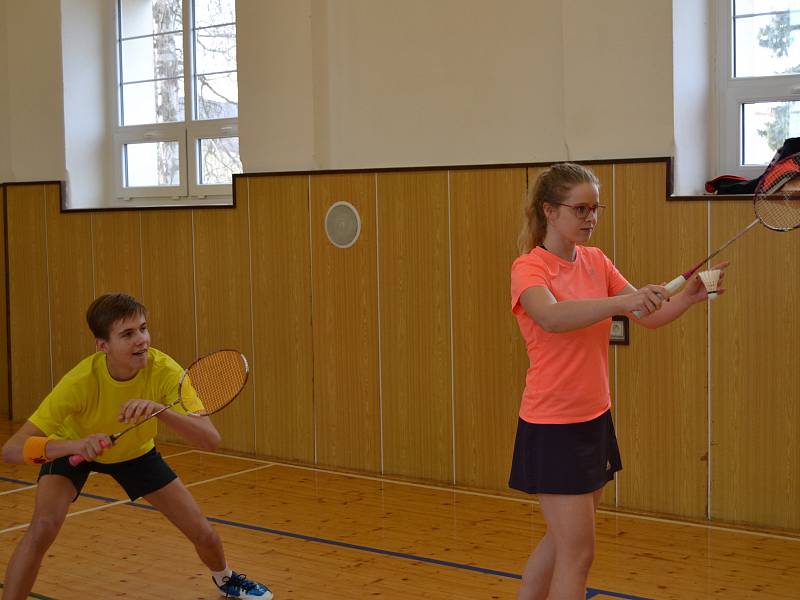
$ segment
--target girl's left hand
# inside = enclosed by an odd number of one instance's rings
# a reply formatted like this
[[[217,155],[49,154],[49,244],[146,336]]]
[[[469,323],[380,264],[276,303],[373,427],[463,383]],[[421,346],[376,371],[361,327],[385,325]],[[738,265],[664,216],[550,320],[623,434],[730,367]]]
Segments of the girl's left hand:
[[[692,303],[702,302],[708,298],[708,294],[706,288],[698,274],[694,274],[685,287],[683,292]],[[711,270],[718,269],[722,271],[718,282],[717,294],[722,294],[726,291],[722,286],[725,276],[725,269],[730,265],[730,261],[725,261],[711,267]]]

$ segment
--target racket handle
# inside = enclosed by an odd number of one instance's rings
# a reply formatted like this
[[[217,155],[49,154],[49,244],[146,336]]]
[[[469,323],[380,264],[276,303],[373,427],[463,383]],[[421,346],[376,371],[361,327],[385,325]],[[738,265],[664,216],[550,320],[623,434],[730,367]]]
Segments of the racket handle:
[[[671,281],[664,286],[668,292],[668,297],[673,296],[683,285],[687,280],[683,275],[679,275]],[[642,317],[641,311],[636,310],[632,313],[637,319]]]
[[[670,297],[677,293],[687,280],[684,275],[680,275],[665,285],[666,288],[669,293],[669,297]]]
[[[80,464],[86,460],[80,455],[76,454],[69,457],[68,461],[70,465],[74,467]],[[104,441],[101,441],[101,445],[104,449],[109,447],[111,445]]]

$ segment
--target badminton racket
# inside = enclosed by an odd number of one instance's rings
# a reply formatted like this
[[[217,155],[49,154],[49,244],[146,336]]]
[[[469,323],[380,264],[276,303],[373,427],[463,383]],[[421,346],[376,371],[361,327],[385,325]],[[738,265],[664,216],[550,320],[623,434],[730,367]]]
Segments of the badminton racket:
[[[777,164],[764,174],[756,189],[753,200],[755,219],[723,244],[688,270],[665,285],[669,295],[674,295],[701,267],[744,235],[759,223],[773,231],[787,232],[800,227],[800,190],[780,190],[784,185],[794,177],[800,176],[800,156],[792,155]],[[633,311],[634,316],[641,318],[641,311]]]
[[[231,403],[241,392],[247,382],[249,370],[247,361],[243,354],[235,350],[220,350],[198,359],[185,369],[179,381],[177,399],[161,408],[146,418],[123,430],[109,436],[112,444],[125,434],[179,403],[189,416],[205,416],[213,414],[221,410]],[[192,412],[184,405],[182,392],[186,392],[185,385],[193,387],[202,405],[202,409]],[[82,455],[71,455],[69,461],[72,466],[76,466],[85,460]]]

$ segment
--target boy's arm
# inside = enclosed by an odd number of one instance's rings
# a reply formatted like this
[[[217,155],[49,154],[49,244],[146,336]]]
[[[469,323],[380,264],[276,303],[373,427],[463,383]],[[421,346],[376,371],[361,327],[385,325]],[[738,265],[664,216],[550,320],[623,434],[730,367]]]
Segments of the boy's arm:
[[[202,449],[210,450],[214,450],[218,448],[221,442],[221,436],[209,417],[205,416],[196,416],[184,415],[172,410],[167,410],[157,417],[161,419],[164,423],[191,444]]]
[[[11,464],[25,464],[23,453],[24,445],[27,439],[32,436],[37,436],[44,437],[45,433],[28,420],[6,441],[2,448],[2,458],[3,462]]]
[[[221,442],[221,436],[208,416],[196,416],[186,415],[174,410],[164,410],[156,418],[162,422],[191,444],[202,449],[213,450],[217,448]],[[128,401],[121,407],[118,419],[121,423],[135,424],[149,417],[161,409],[164,405],[145,399],[134,399]]]
[[[48,440],[44,448],[47,459],[52,460],[65,456],[79,454],[89,461],[93,460],[103,452],[103,441],[111,444],[106,434],[95,434],[81,440]],[[2,448],[2,462],[13,464],[23,464],[27,463],[24,451],[25,443],[32,437],[45,438],[46,434],[30,421],[26,421],[7,441]]]

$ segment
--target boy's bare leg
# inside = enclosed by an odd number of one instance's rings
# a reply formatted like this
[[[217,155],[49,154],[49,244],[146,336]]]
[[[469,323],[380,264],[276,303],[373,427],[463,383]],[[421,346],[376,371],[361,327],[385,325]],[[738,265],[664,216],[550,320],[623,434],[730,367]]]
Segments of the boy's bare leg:
[[[45,475],[39,481],[32,520],[25,534],[16,547],[7,566],[2,596],[3,600],[25,600],[33,588],[43,557],[56,538],[76,493],[73,483],[66,477],[59,475]]]
[[[180,479],[175,479],[164,487],[143,497],[178,528],[194,545],[198,555],[205,565],[212,571],[221,571],[227,567],[222,543],[220,537],[201,511],[194,498]]]

